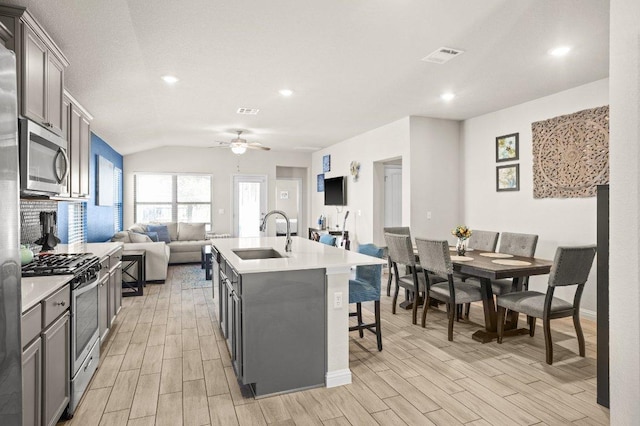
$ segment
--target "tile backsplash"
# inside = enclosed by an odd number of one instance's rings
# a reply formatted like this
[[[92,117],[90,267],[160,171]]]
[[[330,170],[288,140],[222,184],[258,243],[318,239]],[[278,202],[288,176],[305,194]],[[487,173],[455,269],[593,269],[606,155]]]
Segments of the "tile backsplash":
[[[20,239],[22,245],[26,245],[35,252],[39,252],[42,246],[34,244],[42,235],[39,212],[58,211],[58,204],[56,201],[44,200],[20,200],[20,207],[21,233]],[[68,235],[62,236],[57,234],[57,236],[63,240],[67,240],[70,244],[86,242],[86,210],[85,203],[65,203],[62,208],[68,208]],[[60,216],[58,216],[58,221],[60,220]]]

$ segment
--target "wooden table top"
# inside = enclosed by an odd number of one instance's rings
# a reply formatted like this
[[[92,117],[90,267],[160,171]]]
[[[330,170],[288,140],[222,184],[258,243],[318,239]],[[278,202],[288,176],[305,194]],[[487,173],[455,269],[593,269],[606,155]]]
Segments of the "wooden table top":
[[[480,253],[488,253],[478,250],[466,253],[465,257],[470,257],[474,259],[470,261],[462,261],[452,260],[454,270],[461,273],[478,277],[492,279],[523,277],[537,275],[542,275],[550,273],[553,262],[549,260],[516,256],[503,259],[498,259],[491,257],[481,256]],[[530,263],[529,265],[503,265],[492,262],[495,260],[513,260],[522,261]]]

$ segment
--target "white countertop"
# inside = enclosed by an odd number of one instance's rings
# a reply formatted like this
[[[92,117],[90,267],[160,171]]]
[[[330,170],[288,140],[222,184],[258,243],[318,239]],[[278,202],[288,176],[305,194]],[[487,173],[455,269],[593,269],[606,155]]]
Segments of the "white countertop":
[[[22,312],[25,312],[45,298],[52,294],[72,279],[73,275],[50,275],[52,276],[32,277],[25,277],[21,278],[21,282]],[[59,245],[49,253],[91,253],[101,258],[117,249],[123,243],[115,242],[107,243],[91,243],[79,245]]]
[[[118,247],[123,246],[123,242],[107,242],[105,243],[92,243],[68,245],[64,244],[57,245],[54,250],[50,251],[50,253],[91,253],[100,258],[102,258],[117,249]]]
[[[292,237],[292,253],[285,252],[285,245],[286,237],[265,237],[261,238],[247,238],[215,239],[211,242],[239,274],[245,273],[268,272],[274,271],[348,267],[358,265],[369,265],[386,264],[385,260],[326,245],[300,237]],[[273,248],[285,257],[281,258],[246,260],[241,259],[231,250],[240,248]]]
[[[54,276],[32,277],[22,277],[21,282],[22,314],[62,287],[73,278],[73,275],[52,275]]]

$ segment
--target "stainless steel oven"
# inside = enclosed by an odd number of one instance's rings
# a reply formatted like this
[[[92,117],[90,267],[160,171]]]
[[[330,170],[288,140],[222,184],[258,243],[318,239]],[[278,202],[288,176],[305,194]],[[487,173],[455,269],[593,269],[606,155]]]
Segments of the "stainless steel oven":
[[[99,363],[99,336],[98,313],[98,275],[94,276],[71,290],[71,374],[71,398],[69,411],[73,413]]]
[[[56,195],[64,192],[66,187],[68,174],[70,166],[67,150],[67,143],[64,139],[32,121],[27,119],[19,119],[20,164],[21,190],[23,194],[46,195]]]

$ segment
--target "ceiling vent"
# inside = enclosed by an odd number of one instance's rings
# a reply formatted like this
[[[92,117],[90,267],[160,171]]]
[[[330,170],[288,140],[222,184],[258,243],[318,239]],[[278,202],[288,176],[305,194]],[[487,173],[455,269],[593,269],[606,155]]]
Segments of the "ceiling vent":
[[[447,47],[441,47],[427,56],[422,59],[422,61],[440,64],[443,64],[460,55],[465,52],[464,51]]]
[[[238,114],[249,115],[254,115],[258,114],[259,110],[260,109],[248,108],[238,108],[237,112]]]

